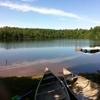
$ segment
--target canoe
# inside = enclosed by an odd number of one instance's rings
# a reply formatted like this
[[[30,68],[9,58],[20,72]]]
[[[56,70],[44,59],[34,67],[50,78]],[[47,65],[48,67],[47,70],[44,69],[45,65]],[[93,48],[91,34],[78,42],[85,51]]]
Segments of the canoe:
[[[64,82],[65,82],[67,87],[71,92],[71,94],[72,92],[74,96],[79,100],[100,100],[100,85],[97,84],[93,82],[92,81],[85,78],[81,76],[73,74],[73,73],[68,70],[64,68],[63,69]]]
[[[56,76],[47,68],[46,67],[44,74],[37,87],[35,95],[35,99],[33,100],[70,100],[70,98],[67,90],[63,82]]]

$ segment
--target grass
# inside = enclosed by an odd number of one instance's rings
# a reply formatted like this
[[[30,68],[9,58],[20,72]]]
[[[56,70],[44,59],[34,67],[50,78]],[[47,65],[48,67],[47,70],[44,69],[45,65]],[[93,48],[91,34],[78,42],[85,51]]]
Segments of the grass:
[[[15,97],[13,96],[18,95],[19,97],[23,95],[31,90],[33,90],[33,92],[28,96],[27,97],[27,98],[22,99],[25,100],[34,100],[34,96],[37,86],[39,82],[42,77],[43,76],[38,76],[34,77],[28,76],[23,77],[22,75],[22,77],[20,76],[17,77],[17,76],[13,77],[0,77],[0,83],[1,81],[4,85],[5,86],[6,86],[9,91],[9,92],[11,95],[11,97]],[[100,84],[100,74],[94,73],[80,73],[79,75],[86,77],[88,79],[92,80],[92,81],[97,83]],[[61,76],[60,78],[62,79]]]
[[[0,80],[6,87],[9,91],[11,95],[11,97],[15,97],[13,96],[18,95],[19,97],[32,90],[34,91],[29,95],[30,96],[25,99],[22,100],[35,100],[33,99],[34,97],[35,91],[40,80],[42,76],[32,77],[27,76],[25,77],[1,77]]]
[[[100,84],[100,74],[96,73],[81,73],[78,75],[80,75],[88,79],[89,79],[94,82],[98,84]]]

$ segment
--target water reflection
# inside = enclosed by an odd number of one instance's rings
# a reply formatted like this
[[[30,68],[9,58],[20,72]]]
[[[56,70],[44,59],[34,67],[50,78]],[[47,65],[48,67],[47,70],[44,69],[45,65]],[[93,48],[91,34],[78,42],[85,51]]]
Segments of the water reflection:
[[[80,64],[76,66],[74,66],[70,68],[67,68],[70,70],[74,73],[78,74],[79,73],[89,72],[88,73],[92,72],[90,73],[97,72],[97,69],[100,69],[100,63],[99,62],[97,63],[90,63],[84,64]]]
[[[3,70],[1,71],[10,69],[21,68],[31,66],[45,64],[46,65],[50,64],[59,63],[66,61],[72,60],[78,57],[79,56],[73,56],[71,57],[60,58],[50,59],[43,59],[35,61],[30,62],[26,61],[17,63],[13,63],[13,64],[9,66],[5,66],[0,68],[0,71]],[[6,69],[5,70],[5,68],[6,68]]]
[[[71,70],[78,72],[86,71],[89,72],[97,70],[99,70],[99,66],[98,68],[100,58],[99,54],[94,55],[90,56],[91,55],[85,55],[81,52],[76,52],[75,49],[77,47],[83,47],[99,45],[100,41],[86,40],[64,39],[60,39],[58,40],[42,40],[38,41],[34,40],[24,40],[8,41],[1,41],[0,44],[0,76],[19,75],[39,75],[43,74],[45,66],[46,67],[48,67],[51,71],[52,69],[54,73],[57,74],[62,71],[63,66],[64,67],[67,68],[71,68]]]
[[[0,41],[0,48],[6,49],[7,50],[11,49],[26,48],[37,48],[52,47],[73,47],[71,46],[77,47],[81,47],[92,46],[96,46],[100,45],[100,41],[87,40],[77,39],[61,39],[57,40],[39,40],[41,41],[33,40],[21,40],[7,41]]]

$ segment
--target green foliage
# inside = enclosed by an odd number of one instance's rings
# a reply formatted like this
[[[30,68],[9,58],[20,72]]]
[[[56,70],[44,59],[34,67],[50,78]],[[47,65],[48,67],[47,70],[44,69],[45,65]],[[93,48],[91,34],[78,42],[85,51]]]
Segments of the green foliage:
[[[25,97],[27,98],[23,100],[33,100],[36,89],[39,82],[41,78],[40,76],[38,77],[33,77],[27,76],[25,77],[2,77],[0,78],[0,82],[2,82],[8,89],[10,91],[11,97],[13,97],[17,95],[19,97],[32,90],[34,91],[27,97]]]
[[[71,29],[58,30],[50,29],[46,29],[30,28],[26,28],[10,27],[6,26],[2,28],[0,28],[0,39],[4,40],[4,39],[8,40],[9,39],[21,39],[26,38],[31,39],[29,38],[38,39],[43,39],[48,38],[46,39],[53,38],[51,39],[57,38],[61,38],[76,39],[100,39],[100,26],[99,26],[92,28],[88,29],[90,30],[84,29],[73,29],[75,30]]]
[[[100,74],[96,73],[81,73],[78,75],[80,75],[88,79],[92,80],[92,81],[97,83],[100,84]]]

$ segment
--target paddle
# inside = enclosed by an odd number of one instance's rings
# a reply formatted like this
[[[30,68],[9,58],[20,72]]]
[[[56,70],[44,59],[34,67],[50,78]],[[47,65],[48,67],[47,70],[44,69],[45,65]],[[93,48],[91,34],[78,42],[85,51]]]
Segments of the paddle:
[[[100,70],[98,70],[97,71],[100,75]]]
[[[12,100],[21,100],[22,99],[33,92],[33,90],[30,91],[20,97],[17,96],[17,95],[12,98]]]

